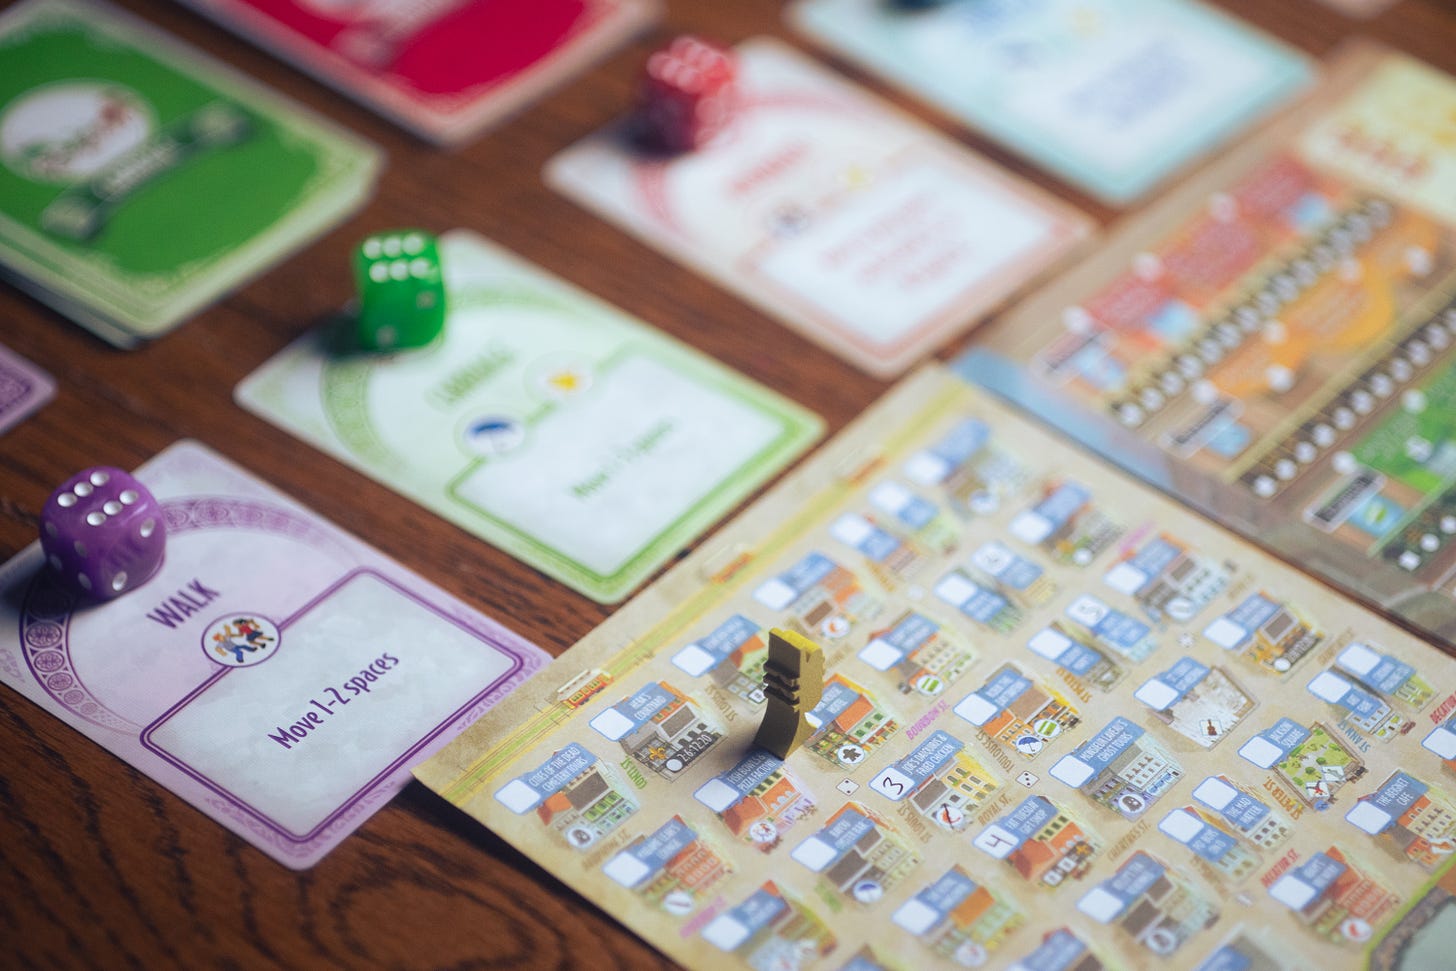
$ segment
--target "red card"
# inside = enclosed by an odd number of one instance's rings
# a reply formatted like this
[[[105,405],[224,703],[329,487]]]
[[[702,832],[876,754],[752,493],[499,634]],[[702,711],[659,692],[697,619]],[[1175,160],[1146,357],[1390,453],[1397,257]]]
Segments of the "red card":
[[[428,139],[453,143],[474,134],[581,68],[656,16],[657,0],[402,0],[187,0],[193,7]]]

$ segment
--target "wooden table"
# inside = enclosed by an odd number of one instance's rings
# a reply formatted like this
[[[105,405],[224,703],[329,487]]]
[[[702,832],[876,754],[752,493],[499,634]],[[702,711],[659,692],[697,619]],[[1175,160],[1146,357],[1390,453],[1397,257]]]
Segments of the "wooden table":
[[[234,406],[230,392],[238,381],[351,295],[347,262],[351,246],[367,232],[400,225],[472,228],[819,412],[834,432],[878,397],[886,387],[546,189],[539,175],[548,157],[622,111],[643,57],[666,37],[688,30],[728,42],[767,33],[810,47],[785,29],[780,0],[669,0],[665,23],[471,145],[452,151],[434,150],[186,10],[155,0],[125,0],[139,14],[379,143],[389,156],[376,196],[358,216],[176,331],[142,350],[118,352],[11,288],[0,286],[0,341],[52,372],[61,385],[58,400],[0,439],[0,556],[7,557],[34,539],[38,512],[51,489],[69,473],[92,463],[134,467],[177,438],[192,437],[213,447],[554,653],[564,651],[609,612]],[[669,963],[544,871],[415,782],[311,871],[292,873],[6,687],[0,692],[0,923],[6,966],[139,968],[376,965],[422,967],[666,967]],[[1374,22],[1350,21],[1312,0],[1223,0],[1222,5],[1318,57],[1355,32],[1373,36],[1456,73],[1456,1],[1404,0]],[[851,69],[854,78],[1109,223],[1116,213],[1043,176],[938,114]]]

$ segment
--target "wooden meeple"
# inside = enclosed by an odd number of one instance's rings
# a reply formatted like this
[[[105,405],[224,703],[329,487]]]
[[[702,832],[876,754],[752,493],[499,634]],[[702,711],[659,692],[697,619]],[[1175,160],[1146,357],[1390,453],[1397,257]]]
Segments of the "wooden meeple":
[[[824,654],[817,643],[797,633],[775,628],[770,631],[769,649],[764,673],[765,713],[754,743],[783,761],[816,730],[806,717],[821,701],[825,671]]]

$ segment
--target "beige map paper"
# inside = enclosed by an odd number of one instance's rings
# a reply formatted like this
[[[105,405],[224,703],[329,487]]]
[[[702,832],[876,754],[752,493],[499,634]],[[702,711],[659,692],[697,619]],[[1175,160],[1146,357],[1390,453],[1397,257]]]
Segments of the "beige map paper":
[[[1451,758],[1456,758],[1456,662],[1020,418],[936,366],[918,371],[769,495],[416,772],[422,780],[671,957],[692,968],[905,968],[986,966],[1030,968],[1356,968],[1373,948],[1379,967],[1413,967],[1439,953],[1443,889],[1427,890],[1456,856]],[[824,645],[828,672],[815,735],[783,764],[749,748],[763,710],[758,687],[768,627],[802,631]]]

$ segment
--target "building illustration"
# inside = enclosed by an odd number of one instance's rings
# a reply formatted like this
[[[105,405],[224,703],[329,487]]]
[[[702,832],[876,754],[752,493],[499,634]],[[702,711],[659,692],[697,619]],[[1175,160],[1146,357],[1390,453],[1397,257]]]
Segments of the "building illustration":
[[[847,635],[855,624],[872,619],[880,611],[881,602],[865,589],[854,573],[819,552],[811,552],[791,568],[760,585],[754,592],[755,600],[770,611],[788,615],[784,622],[812,638],[838,639]]]
[[[1231,573],[1226,566],[1213,563],[1191,552],[1179,541],[1165,534],[1159,534],[1128,555],[1109,570],[1104,578],[1108,586],[1134,599],[1148,617],[1161,624],[1169,621],[1183,623],[1192,619],[1227,587]]]
[[[1193,795],[1199,806],[1198,810],[1203,817],[1237,836],[1260,851],[1272,850],[1282,845],[1294,832],[1294,825],[1287,815],[1264,802],[1253,790],[1237,784],[1224,775],[1209,776],[1194,789]]]
[[[911,845],[883,818],[862,804],[850,801],[829,817],[822,829],[799,844],[790,855],[794,860],[818,874],[845,896],[867,906],[875,904],[918,865],[921,858]]]
[[[1409,774],[1398,771],[1387,778],[1373,794],[1361,797],[1345,816],[1347,821],[1364,831],[1379,838],[1398,853],[1428,870],[1434,870],[1449,859],[1456,850],[1456,811],[1447,797]]]
[[[706,635],[680,649],[673,657],[673,664],[692,677],[708,676],[715,686],[753,705],[765,703],[762,689],[764,668],[767,658],[767,637],[759,624],[743,615],[735,614]]]
[[[589,724],[602,736],[621,745],[623,751],[635,761],[666,779],[674,779],[723,737],[723,729],[717,721],[691,699],[665,682],[655,682],[647,685],[628,698],[596,715]]]
[[[1004,861],[1026,882],[1055,887],[1069,880],[1078,880],[1085,876],[1100,847],[1098,842],[1063,810],[1044,797],[1033,795],[983,830],[973,841],[975,846],[993,857]]]
[[[1085,686],[1108,692],[1120,682],[1126,670],[1120,664],[1107,654],[1076,636],[1058,620],[1032,636],[1027,643],[1028,649],[1079,680]]]
[[[923,487],[937,487],[951,509],[958,515],[969,517],[984,516],[996,511],[1007,497],[1020,489],[1029,475],[1024,466],[993,442],[990,426],[977,418],[967,418],[957,424],[929,448],[915,454],[905,463],[904,472],[913,483]]]
[[[1221,913],[1205,896],[1157,859],[1142,851],[1136,851],[1120,866],[1115,874],[1085,894],[1078,903],[1078,910],[1100,923],[1114,924],[1135,941],[1159,956],[1171,956],[1197,933],[1213,925]]]
[[[834,764],[851,770],[863,763],[870,753],[898,730],[897,722],[865,689],[841,674],[834,674],[826,681],[820,703],[807,717],[817,727],[807,746],[810,750]]]
[[[1024,915],[974,879],[959,865],[954,865],[942,876],[899,907],[891,917],[896,925],[917,937],[937,954],[963,966],[974,967],[984,964],[992,954],[1000,949],[1006,937],[1024,924]]]
[[[732,870],[725,857],[716,851],[676,814],[654,833],[639,837],[605,864],[602,870],[614,881],[635,891],[650,903],[679,916],[689,913],[704,900],[709,890]]]
[[[983,686],[964,698],[954,710],[957,715],[999,741],[1011,746],[1024,757],[1033,758],[1051,740],[1080,723],[1080,713],[1064,696],[1027,676],[1015,664],[1007,663],[996,669]]]
[[[795,823],[817,811],[813,797],[779,760],[765,751],[754,749],[736,765],[702,786],[694,794],[694,798],[714,812],[732,835],[768,854],[779,846],[783,836]]]
[[[1051,768],[1051,775],[1059,781],[1078,789],[1095,802],[1129,818],[1137,818],[1183,776],[1183,769],[1162,745],[1139,726],[1119,715]]]
[[[1180,735],[1205,748],[1213,748],[1254,710],[1257,701],[1221,666],[1207,666],[1189,656],[1178,660],[1172,668],[1144,683],[1135,693],[1136,698],[1151,709],[1155,717]]]
[[[996,776],[962,749],[938,774],[933,775],[912,792],[909,799],[922,814],[943,828],[953,831],[963,830],[969,819],[1001,787]]]
[[[1261,593],[1251,595],[1231,611],[1216,619],[1204,629],[1203,636],[1228,651],[1239,652],[1262,667],[1276,674],[1286,674],[1303,658],[1315,650],[1324,640],[1324,636],[1299,617],[1293,609]]]
[[[1009,526],[1011,534],[1027,545],[1041,548],[1058,561],[1069,565],[1088,566],[1123,534],[1123,527],[1111,519],[1094,504],[1092,491],[1075,481],[1054,481],[1044,484],[1041,491],[1042,497],[1034,506],[1021,512],[1013,518]]]
[[[1171,811],[1158,822],[1159,832],[1185,846],[1233,884],[1239,883],[1255,871],[1261,863],[1261,857],[1237,838],[1232,828],[1221,815],[1199,805],[1189,805]]]
[[[637,805],[628,788],[610,767],[577,743],[571,743],[553,754],[535,770],[510,780],[494,794],[496,800],[517,815],[534,811],[543,824],[573,848],[586,849],[617,828],[636,811]]]
[[[1341,713],[1341,722],[1376,740],[1384,741],[1407,733],[1414,727],[1414,721],[1394,709],[1392,705],[1335,671],[1325,671],[1315,676],[1306,686],[1309,692],[1332,706]]]
[[[974,660],[974,654],[956,638],[933,621],[918,612],[906,611],[893,621],[889,627],[872,633],[868,642],[858,655],[861,660],[880,671],[894,671],[899,677],[898,689],[903,693],[935,697],[960,678]]]
[[[1292,910],[1299,920],[1316,932],[1337,943],[1362,944],[1371,938],[1375,930],[1394,910],[1400,899],[1358,867],[1338,847],[1332,847],[1315,854],[1283,875],[1269,887],[1270,897]]]
[[[840,543],[863,556],[866,566],[887,589],[895,589],[899,584],[911,579],[927,561],[925,554],[914,540],[903,539],[881,526],[872,518],[856,513],[844,513],[830,525],[830,533]]]
[[[747,966],[757,971],[798,971],[832,952],[837,942],[826,922],[794,898],[785,895],[773,881],[767,881],[740,903],[716,917],[702,929],[702,938],[720,950],[738,954]]]
[[[904,535],[939,555],[950,554],[960,543],[960,530],[955,521],[942,512],[941,507],[900,482],[892,479],[882,481],[871,489],[868,498],[876,512],[887,518]]]

